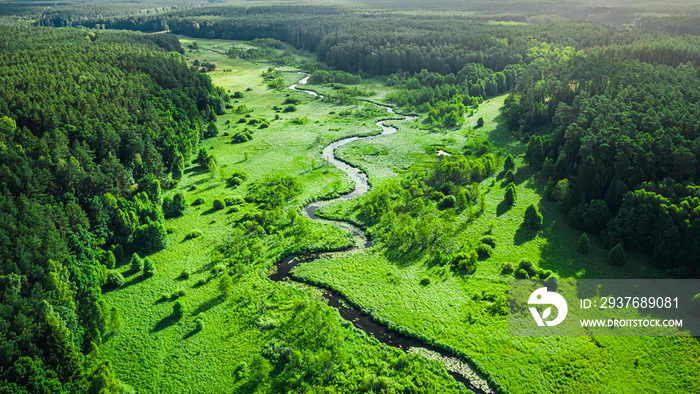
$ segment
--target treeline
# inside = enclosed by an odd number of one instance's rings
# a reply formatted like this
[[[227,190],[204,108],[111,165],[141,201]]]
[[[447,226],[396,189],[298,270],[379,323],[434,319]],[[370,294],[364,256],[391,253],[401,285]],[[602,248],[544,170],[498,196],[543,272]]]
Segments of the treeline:
[[[389,76],[387,82],[391,86],[398,88],[398,92],[389,94],[387,99],[411,112],[415,111],[428,113],[427,120],[430,124],[443,126],[448,128],[458,126],[464,123],[464,113],[472,114],[474,109],[484,100],[491,96],[508,92],[515,84],[516,78],[523,66],[517,65],[507,66],[504,71],[494,72],[477,63],[471,63],[464,66],[456,75],[452,73],[445,75],[429,72],[425,69],[412,75],[408,72],[399,72]]]
[[[371,75],[387,75],[402,70],[414,73],[424,69],[444,75],[461,70],[466,63],[479,63],[498,72],[511,64],[520,64],[524,62],[530,48],[540,42],[548,42],[561,47],[571,46],[581,48],[608,44],[615,30],[600,24],[578,22],[543,24],[494,24],[478,18],[468,19],[460,15],[387,13],[366,13],[353,8],[334,6],[284,6],[225,7],[205,8],[151,15],[96,19],[72,23],[92,28],[96,25],[111,29],[124,29],[146,31],[159,31],[166,25],[175,33],[196,37],[247,40],[259,38],[273,38],[313,52],[317,52],[319,60],[333,67],[347,72]],[[44,20],[40,24],[56,25],[54,21]]]
[[[101,287],[124,282],[114,267],[127,261],[133,252],[148,253],[164,248],[162,188],[177,182],[207,122],[221,112],[225,96],[212,86],[208,77],[190,69],[177,55],[163,50],[179,50],[179,44],[174,37],[72,29],[0,28],[0,211],[0,292],[3,306],[0,312],[0,385],[14,392],[66,392],[115,393],[119,391],[110,365],[93,350],[121,324],[120,312],[103,301]]]
[[[674,16],[648,16],[641,18],[635,25],[640,29],[660,31],[672,34],[679,35],[687,34],[690,35],[700,35],[700,16],[694,15],[676,15]]]
[[[619,243],[627,248],[650,253],[655,264],[680,277],[694,277],[700,274],[700,239],[697,232],[700,197],[695,181],[699,173],[700,135],[700,70],[689,63],[674,68],[661,64],[665,63],[663,52],[655,44],[645,49],[638,42],[639,54],[658,65],[653,65],[634,60],[621,60],[605,55],[605,50],[596,49],[538,68],[528,67],[519,79],[514,92],[506,101],[505,115],[510,126],[529,137],[526,159],[532,166],[543,169],[549,176],[548,195],[569,212],[572,224],[594,234],[601,234],[604,241],[611,247]],[[684,43],[687,38],[677,38],[678,42]]]

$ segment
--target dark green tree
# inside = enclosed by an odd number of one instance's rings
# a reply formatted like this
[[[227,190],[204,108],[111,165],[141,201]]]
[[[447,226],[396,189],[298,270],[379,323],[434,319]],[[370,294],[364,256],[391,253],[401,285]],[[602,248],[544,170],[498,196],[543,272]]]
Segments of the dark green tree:
[[[542,226],[543,218],[537,206],[533,203],[528,206],[525,211],[523,225],[530,228],[534,229],[538,229]]]

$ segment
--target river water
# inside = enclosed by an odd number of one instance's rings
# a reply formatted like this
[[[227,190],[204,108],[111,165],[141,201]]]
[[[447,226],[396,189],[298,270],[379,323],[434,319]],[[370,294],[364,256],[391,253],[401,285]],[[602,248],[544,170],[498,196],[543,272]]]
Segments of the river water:
[[[342,297],[327,289],[323,289],[325,298],[330,306],[337,308],[342,318],[352,322],[355,327],[367,333],[383,343],[407,352],[420,354],[427,358],[441,361],[447,370],[453,377],[475,393],[486,394],[493,393],[486,381],[476,374],[466,362],[444,350],[427,344],[415,338],[399,333],[375,321],[369,316],[365,315],[357,308],[344,301]],[[302,256],[290,256],[276,263],[276,272],[268,277],[274,281],[293,280],[290,273],[297,264],[331,257],[345,253],[351,253],[371,247],[371,240],[366,237],[363,230],[348,222],[320,218],[315,214],[316,210],[337,200],[354,198],[364,195],[369,189],[368,178],[361,170],[337,159],[334,152],[339,147],[359,139],[379,138],[382,136],[392,134],[398,131],[395,127],[385,125],[382,120],[376,123],[383,132],[372,136],[360,137],[350,137],[331,143],[323,149],[322,158],[349,176],[355,184],[355,189],[351,192],[340,196],[335,200],[311,202],[302,209],[302,214],[315,221],[332,224],[352,234],[355,240],[354,245],[340,252],[326,252],[308,253]],[[313,90],[297,88],[301,85],[306,85],[310,76],[306,74],[297,84],[291,85],[288,89],[306,92],[316,97],[324,98]],[[372,103],[387,110],[389,114],[397,115],[392,107]],[[416,119],[411,116],[401,116],[402,121]]]

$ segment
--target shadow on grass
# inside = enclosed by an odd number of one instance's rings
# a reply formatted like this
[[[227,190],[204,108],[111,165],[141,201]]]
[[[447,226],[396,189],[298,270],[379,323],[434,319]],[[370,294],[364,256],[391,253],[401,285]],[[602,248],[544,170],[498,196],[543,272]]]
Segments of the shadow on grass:
[[[184,174],[199,175],[203,174],[207,172],[208,172],[208,168],[201,166],[197,166],[189,167],[184,170]]]
[[[200,332],[201,332],[201,329],[197,328],[195,328],[189,332],[182,337],[182,340],[186,340],[190,338]]]
[[[207,210],[200,213],[200,217],[202,215],[209,215],[217,211],[219,211],[215,208],[211,208]]]
[[[502,201],[498,204],[496,212],[497,216],[501,216],[509,211],[512,207],[513,206],[508,204],[504,201]]]
[[[402,267],[409,266],[421,260],[421,257],[424,252],[423,250],[415,250],[415,248],[405,252],[399,249],[402,248],[387,248],[385,254],[389,262],[396,264]]]
[[[514,236],[514,245],[518,246],[523,244],[529,241],[534,239],[537,235],[538,231],[521,225],[516,232]]]
[[[220,304],[223,303],[224,299],[220,296],[216,296],[205,302],[192,312],[191,315],[194,316],[198,315],[198,314],[206,312]]]
[[[163,330],[173,325],[179,321],[180,319],[181,318],[173,313],[160,320],[151,331],[151,333],[155,333]]]
[[[137,275],[120,287],[122,288],[126,288],[130,286],[138,284],[144,281],[150,277],[146,275]]]

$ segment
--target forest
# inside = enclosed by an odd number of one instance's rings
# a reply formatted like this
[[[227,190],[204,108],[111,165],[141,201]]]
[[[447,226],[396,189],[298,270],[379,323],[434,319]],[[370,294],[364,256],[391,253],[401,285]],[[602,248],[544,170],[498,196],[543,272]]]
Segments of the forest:
[[[215,112],[223,109],[224,97],[206,76],[193,71],[171,52],[181,48],[175,37],[43,28],[1,28],[0,66],[2,70],[0,175],[2,192],[2,314],[0,318],[3,381],[15,392],[97,392],[116,383],[109,362],[94,355],[96,347],[120,326],[123,312],[104,302],[101,289],[124,282],[114,268],[136,253],[151,253],[165,247],[164,217],[161,206],[163,189],[170,188],[182,175],[182,167],[201,138],[199,125],[216,118]]]
[[[582,392],[610,386],[611,392],[640,391],[692,392],[700,389],[698,338],[536,338],[526,346],[507,334],[507,281],[537,278],[552,286],[565,279],[654,277],[688,279],[700,278],[700,34],[697,7],[679,0],[669,14],[656,4],[621,4],[619,8],[571,4],[542,13],[536,0],[499,7],[478,0],[468,12],[459,1],[434,5],[383,3],[197,4],[172,1],[164,3],[69,3],[43,8],[9,1],[0,20],[0,393],[87,393],[194,392],[205,379],[211,392]],[[344,314],[352,310],[423,349],[392,346]],[[446,354],[467,366],[471,374],[451,370]]]

